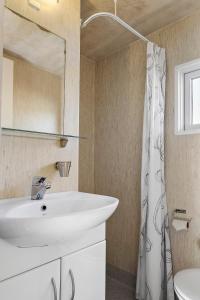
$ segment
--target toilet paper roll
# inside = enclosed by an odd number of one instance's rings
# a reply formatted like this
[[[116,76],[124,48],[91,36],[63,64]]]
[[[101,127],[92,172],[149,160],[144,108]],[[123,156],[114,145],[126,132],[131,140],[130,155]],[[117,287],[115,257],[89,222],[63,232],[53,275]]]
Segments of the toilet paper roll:
[[[173,218],[172,225],[176,231],[188,230],[188,224],[187,226],[188,221],[184,220],[174,219]]]

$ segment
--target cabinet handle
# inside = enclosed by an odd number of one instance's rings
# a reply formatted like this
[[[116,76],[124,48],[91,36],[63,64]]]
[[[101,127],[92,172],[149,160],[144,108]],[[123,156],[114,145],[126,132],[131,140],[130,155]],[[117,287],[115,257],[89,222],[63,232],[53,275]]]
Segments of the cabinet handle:
[[[76,291],[75,285],[75,281],[73,273],[71,269],[70,268],[69,273],[71,279],[72,285],[72,293],[71,300],[74,300],[75,294],[75,289]]]
[[[51,282],[53,287],[54,295],[54,300],[58,300],[57,294],[57,290],[56,283],[54,278],[51,278]]]

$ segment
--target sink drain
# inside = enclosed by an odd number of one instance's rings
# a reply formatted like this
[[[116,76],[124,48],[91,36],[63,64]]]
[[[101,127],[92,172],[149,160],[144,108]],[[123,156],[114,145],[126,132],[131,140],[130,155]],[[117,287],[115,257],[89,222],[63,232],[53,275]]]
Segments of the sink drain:
[[[42,205],[41,208],[42,211],[46,211],[47,210],[47,206],[46,205]]]

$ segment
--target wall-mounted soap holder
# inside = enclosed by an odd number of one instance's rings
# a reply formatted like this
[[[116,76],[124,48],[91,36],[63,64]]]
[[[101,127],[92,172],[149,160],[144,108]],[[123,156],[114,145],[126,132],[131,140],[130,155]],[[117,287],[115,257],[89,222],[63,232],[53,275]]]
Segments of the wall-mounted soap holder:
[[[60,162],[56,162],[56,169],[59,170],[59,173],[61,177],[68,177],[69,175],[70,170],[71,166],[71,161],[58,161]]]

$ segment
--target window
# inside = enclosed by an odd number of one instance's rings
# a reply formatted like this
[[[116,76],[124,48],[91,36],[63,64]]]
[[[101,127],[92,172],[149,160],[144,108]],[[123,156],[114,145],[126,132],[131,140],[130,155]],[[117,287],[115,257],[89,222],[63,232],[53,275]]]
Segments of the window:
[[[175,71],[175,85],[176,93],[175,97],[176,101],[175,110],[175,134],[185,134],[200,133],[200,60],[196,60],[182,65],[176,66]]]

